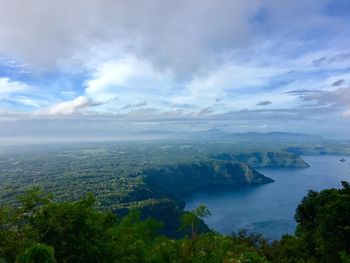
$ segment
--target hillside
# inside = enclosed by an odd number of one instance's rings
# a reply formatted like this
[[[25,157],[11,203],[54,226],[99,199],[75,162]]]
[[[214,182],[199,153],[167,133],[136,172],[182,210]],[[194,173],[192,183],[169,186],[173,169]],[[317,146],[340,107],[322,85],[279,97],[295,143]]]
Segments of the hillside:
[[[221,153],[210,156],[215,159],[222,160],[228,160],[240,162],[245,163],[253,167],[258,168],[266,167],[273,168],[306,168],[310,166],[299,156],[295,154],[286,152],[243,152],[241,153]]]
[[[180,225],[178,219],[183,213],[184,202],[182,200],[182,196],[198,189],[207,187],[222,186],[235,188],[244,186],[265,184],[273,182],[273,180],[259,173],[245,164],[228,161],[201,161],[203,162],[185,163],[181,163],[174,165],[162,165],[156,168],[146,169],[135,175],[130,175],[131,178],[137,178],[142,181],[128,195],[129,201],[112,205],[114,211],[120,215],[125,215],[129,209],[140,209],[144,218],[150,216],[164,223],[163,233],[172,236],[178,236],[179,232],[176,231]],[[202,230],[208,229],[203,223]]]
[[[235,187],[249,185],[271,183],[273,180],[252,169],[249,165],[242,163],[237,163],[229,161],[203,161],[198,163],[180,164],[169,166],[162,166],[158,168],[150,169],[143,171],[146,182],[157,189],[161,189],[175,196],[180,196],[201,188],[217,186],[230,186]]]

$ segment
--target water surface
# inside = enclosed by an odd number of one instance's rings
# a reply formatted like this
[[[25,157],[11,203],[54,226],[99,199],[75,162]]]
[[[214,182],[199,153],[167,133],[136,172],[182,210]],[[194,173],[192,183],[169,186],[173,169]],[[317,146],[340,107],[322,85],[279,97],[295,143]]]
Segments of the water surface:
[[[209,227],[224,234],[228,234],[239,229],[244,228],[255,233],[260,233],[271,239],[276,239],[280,238],[282,234],[287,233],[293,234],[295,229],[296,224],[293,218],[297,206],[310,189],[317,191],[328,188],[340,188],[342,180],[350,181],[350,158],[344,164],[338,160],[343,156],[303,156],[303,158],[311,167],[303,169],[258,169],[259,172],[275,180],[274,183],[258,186],[247,187],[236,189],[220,188],[200,190],[186,197],[186,209],[190,210],[196,207],[200,204],[205,204],[213,215],[205,220]]]

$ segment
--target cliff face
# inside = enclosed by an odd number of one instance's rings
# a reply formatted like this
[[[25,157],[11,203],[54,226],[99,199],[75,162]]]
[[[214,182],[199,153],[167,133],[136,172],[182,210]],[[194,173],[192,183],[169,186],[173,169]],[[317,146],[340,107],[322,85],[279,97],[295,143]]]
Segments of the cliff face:
[[[295,154],[286,152],[250,152],[246,153],[225,153],[217,154],[210,157],[220,160],[228,160],[246,163],[252,167],[259,168],[265,167],[291,168],[305,168],[309,166],[301,157]]]
[[[183,213],[184,202],[182,198],[185,194],[200,188],[219,186],[232,186],[232,187],[263,184],[273,182],[273,180],[259,173],[246,164],[231,161],[209,160],[207,161],[162,165],[155,168],[146,168],[139,173],[130,176],[143,182],[134,187],[131,187],[128,193],[122,201],[124,203],[118,203],[113,206],[113,210],[119,215],[123,215],[130,209],[139,209],[143,217],[151,216],[165,223],[161,233],[174,237],[185,234],[173,230],[178,228],[180,224],[179,218]],[[201,231],[209,230],[203,222],[201,224]]]
[[[159,168],[146,170],[143,173],[145,177],[145,181],[155,189],[162,190],[173,196],[180,196],[199,188],[215,186],[237,186],[244,185],[263,184],[273,182],[273,180],[259,173],[246,164],[227,161],[204,161],[204,162],[181,164],[169,166],[164,166]]]

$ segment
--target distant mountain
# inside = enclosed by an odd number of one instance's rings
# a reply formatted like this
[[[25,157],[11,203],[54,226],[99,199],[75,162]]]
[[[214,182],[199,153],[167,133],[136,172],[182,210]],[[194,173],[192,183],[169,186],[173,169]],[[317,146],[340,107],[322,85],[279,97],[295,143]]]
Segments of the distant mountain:
[[[142,131],[138,134],[148,137],[153,137],[153,139],[160,139],[164,138],[186,140],[192,140],[199,141],[203,140],[218,141],[216,140],[225,141],[252,142],[257,142],[261,141],[266,142],[278,142],[311,141],[323,140],[322,136],[311,135],[302,133],[293,133],[276,131],[263,133],[259,132],[232,133],[226,132],[220,129],[207,129],[209,130],[196,131],[192,132],[180,131],[149,130]]]
[[[190,139],[191,135],[192,134],[188,132],[176,131],[156,130],[145,130],[140,132],[136,135],[140,136],[145,139],[150,139],[154,140],[161,139],[159,140],[166,139],[172,139],[170,140],[179,139],[186,139],[184,140]]]
[[[139,133],[139,134],[148,135],[161,135],[165,134],[166,135],[172,134],[176,134],[179,132],[174,132],[159,130],[144,130],[140,132]]]
[[[271,132],[263,133],[257,132],[235,133],[229,135],[227,139],[229,138],[234,140],[243,141],[271,141],[284,142],[289,141],[287,142],[296,141],[309,141],[322,140],[323,138],[322,136],[312,135],[301,133],[293,133],[274,131],[276,132]]]
[[[231,134],[219,129],[207,129],[209,130],[204,130],[191,132],[183,131],[176,131],[156,130],[144,130],[139,133],[139,134],[148,135],[178,135],[197,136],[223,136]]]
[[[190,133],[190,136],[197,139],[218,139],[223,138],[229,135],[230,134],[226,132],[219,129],[208,129],[210,130],[206,130],[194,132]]]

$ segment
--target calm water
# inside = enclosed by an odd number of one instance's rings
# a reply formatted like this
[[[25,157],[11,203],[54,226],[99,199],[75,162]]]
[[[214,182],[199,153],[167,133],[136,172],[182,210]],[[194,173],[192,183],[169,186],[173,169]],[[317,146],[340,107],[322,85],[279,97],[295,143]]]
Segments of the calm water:
[[[205,204],[211,212],[212,216],[205,220],[209,227],[222,233],[228,234],[237,229],[245,228],[252,232],[261,233],[272,239],[278,239],[284,233],[293,233],[296,225],[293,219],[296,207],[310,189],[317,190],[317,191],[328,188],[337,188],[341,187],[341,180],[345,180],[350,181],[350,158],[344,164],[338,161],[343,156],[304,156],[303,158],[311,167],[303,169],[259,169],[260,172],[276,181],[267,185],[248,187],[240,189],[219,189],[201,190],[186,197],[186,209],[190,210],[196,207],[200,204]]]

